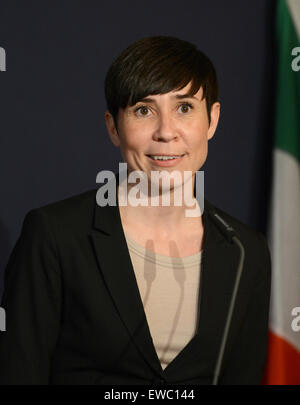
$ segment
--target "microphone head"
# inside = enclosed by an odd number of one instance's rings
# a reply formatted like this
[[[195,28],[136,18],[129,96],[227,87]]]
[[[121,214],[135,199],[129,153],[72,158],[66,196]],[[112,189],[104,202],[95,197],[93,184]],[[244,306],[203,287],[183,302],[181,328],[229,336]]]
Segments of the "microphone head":
[[[235,231],[233,227],[226,222],[215,210],[212,209],[208,211],[211,218],[223,235],[230,243],[233,243],[232,238],[235,236],[237,236]]]

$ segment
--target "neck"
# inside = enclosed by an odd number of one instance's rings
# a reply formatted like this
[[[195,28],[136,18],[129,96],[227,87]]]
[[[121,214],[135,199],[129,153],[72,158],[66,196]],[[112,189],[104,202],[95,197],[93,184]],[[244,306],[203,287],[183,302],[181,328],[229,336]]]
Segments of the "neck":
[[[193,194],[194,186],[194,175],[186,186],[186,188],[182,186],[172,187],[166,191],[162,190],[159,186],[159,192],[155,195],[144,191],[140,187],[138,191],[134,189],[136,185],[127,182],[126,178],[118,187],[118,198],[120,213],[123,221],[139,224],[143,224],[143,226],[164,230],[175,230],[182,225],[190,224],[202,220],[199,216],[200,208],[198,202]],[[198,212],[198,215],[192,216],[187,213]],[[189,189],[188,193],[184,192]]]

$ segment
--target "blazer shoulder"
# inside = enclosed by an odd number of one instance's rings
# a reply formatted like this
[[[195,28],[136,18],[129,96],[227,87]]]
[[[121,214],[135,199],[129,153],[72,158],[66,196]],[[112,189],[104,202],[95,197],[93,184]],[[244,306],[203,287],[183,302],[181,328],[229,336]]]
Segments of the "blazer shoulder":
[[[47,218],[48,222],[52,223],[55,227],[59,227],[60,230],[68,230],[72,232],[82,228],[90,229],[93,219],[96,196],[97,189],[92,189],[81,193],[32,209],[26,214],[24,221],[32,220],[32,218]]]
[[[217,213],[230,225],[232,226],[243,245],[245,250],[245,266],[255,278],[257,287],[255,288],[260,288],[261,285],[265,285],[265,290],[266,294],[269,294],[271,278],[272,265],[270,249],[268,245],[267,239],[263,233],[253,228],[221,209],[206,200],[204,209],[212,209]]]
[[[258,248],[264,250],[269,250],[269,248],[266,236],[260,231],[255,229],[222,209],[218,207],[209,201],[205,199],[204,208],[208,210],[213,209],[217,213],[235,230],[237,234],[241,239],[247,246],[252,246],[256,249]]]

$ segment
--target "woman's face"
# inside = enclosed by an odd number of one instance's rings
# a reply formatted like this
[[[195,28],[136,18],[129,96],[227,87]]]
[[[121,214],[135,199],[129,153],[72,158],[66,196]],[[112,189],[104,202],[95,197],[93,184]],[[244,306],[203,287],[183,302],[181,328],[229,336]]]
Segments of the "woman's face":
[[[134,170],[140,170],[146,173],[150,180],[152,171],[159,171],[166,170],[170,172],[174,170],[179,170],[184,181],[184,171],[191,171],[193,176],[203,165],[206,159],[208,150],[208,140],[213,137],[218,121],[219,116],[220,104],[216,102],[211,108],[211,121],[209,126],[206,102],[202,97],[203,92],[202,86],[194,96],[186,96],[191,84],[190,82],[186,87],[178,91],[172,91],[165,94],[151,95],[131,106],[119,110],[118,119],[118,133],[115,126],[111,115],[107,110],[105,114],[106,124],[111,139],[115,146],[120,147],[122,157],[128,166],[128,174]],[[179,158],[165,161],[155,160],[153,155],[182,156]]]

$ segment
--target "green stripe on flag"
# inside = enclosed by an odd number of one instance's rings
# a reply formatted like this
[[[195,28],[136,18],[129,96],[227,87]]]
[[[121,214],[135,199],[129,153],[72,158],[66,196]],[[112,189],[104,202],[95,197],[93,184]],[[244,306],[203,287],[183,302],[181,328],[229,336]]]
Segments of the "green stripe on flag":
[[[296,57],[291,55],[292,49],[300,46],[300,42],[297,36],[296,31],[285,0],[279,0],[278,2],[276,23],[278,51],[278,75],[276,108],[275,127],[275,147],[282,149],[294,156],[300,164],[300,71],[292,71],[291,62]]]

